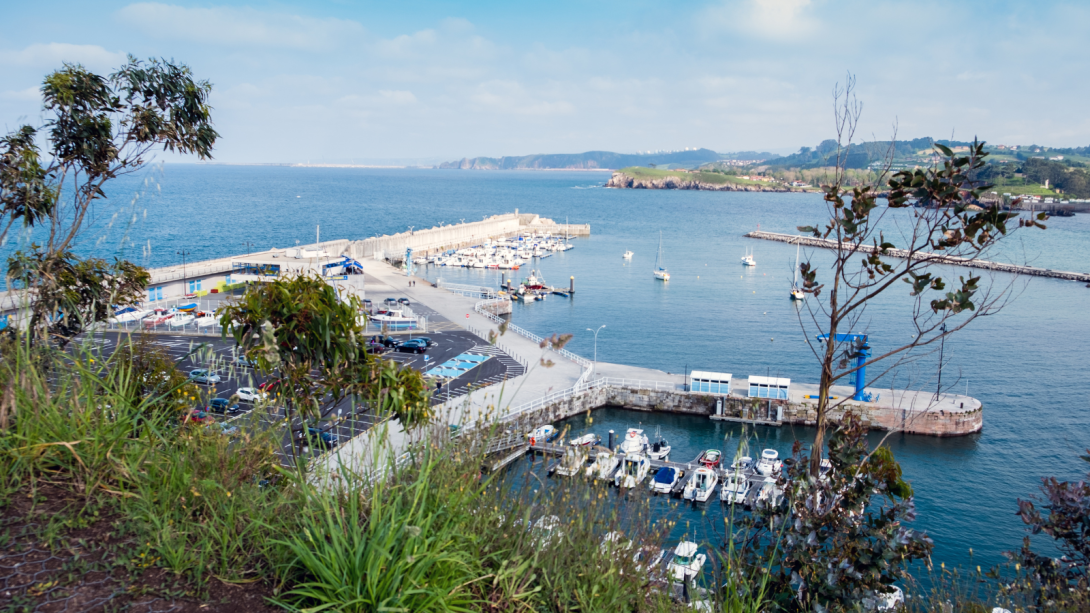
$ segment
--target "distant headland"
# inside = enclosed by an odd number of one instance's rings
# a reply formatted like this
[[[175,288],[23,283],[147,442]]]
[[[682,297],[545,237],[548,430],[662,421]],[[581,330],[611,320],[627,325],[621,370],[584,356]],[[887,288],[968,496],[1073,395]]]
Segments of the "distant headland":
[[[635,189],[664,189],[763,192],[798,192],[815,191],[811,187],[797,183],[793,185],[767,176],[726,174],[716,170],[709,170],[657,169],[641,167],[628,167],[614,172],[604,187]]]

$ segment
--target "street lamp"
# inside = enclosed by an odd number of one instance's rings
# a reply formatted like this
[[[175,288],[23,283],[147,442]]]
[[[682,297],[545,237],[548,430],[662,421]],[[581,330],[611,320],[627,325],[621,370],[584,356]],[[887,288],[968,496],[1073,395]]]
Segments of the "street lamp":
[[[594,363],[596,364],[597,360],[596,359],[596,348],[597,336],[599,331],[607,325],[603,324],[597,330],[593,330],[589,328],[585,329],[588,331],[592,331],[594,334]]]
[[[247,249],[247,255],[248,257],[251,253],[251,248],[256,245],[253,245],[255,244],[249,241],[245,241],[243,244]]]
[[[183,260],[183,295],[187,294],[186,287],[186,256],[190,255],[191,251],[186,250],[182,250],[176,251],[176,254],[181,256]]]

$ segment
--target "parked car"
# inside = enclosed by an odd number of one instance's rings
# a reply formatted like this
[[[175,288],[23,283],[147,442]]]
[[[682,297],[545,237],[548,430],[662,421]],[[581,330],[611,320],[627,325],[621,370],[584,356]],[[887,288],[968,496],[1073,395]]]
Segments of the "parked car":
[[[240,432],[239,428],[230,424],[212,422],[207,427],[216,433],[225,436],[232,437],[237,436]]]
[[[337,436],[333,434],[314,427],[309,427],[304,431],[299,433],[299,437],[305,440],[316,447],[332,448],[338,444]]]
[[[256,366],[256,362],[244,356],[239,356],[235,358],[235,364],[239,366],[247,367],[251,367],[251,368]]]
[[[385,299],[383,304],[388,307],[396,308],[398,305],[398,300],[392,297],[389,297]]]
[[[281,381],[280,379],[275,379],[264,382],[258,385],[258,390],[267,393],[272,393],[280,385]]]
[[[427,345],[429,347],[435,346],[437,343],[428,337],[416,337],[415,340],[419,340],[424,341]]]
[[[400,304],[406,306],[410,306],[410,302],[408,298],[402,297],[396,301]]]
[[[400,346],[402,342],[389,336],[380,337],[380,343],[384,346],[390,348],[395,348]]]
[[[186,417],[182,417],[184,422],[194,424],[201,424],[214,423],[214,420],[212,416],[200,409],[193,409]]]
[[[189,374],[189,379],[195,383],[212,384],[218,383],[222,380],[220,376],[205,369],[194,369]]]
[[[381,344],[372,344],[368,347],[367,352],[373,355],[380,355],[387,352],[388,348]]]
[[[219,414],[234,414],[240,412],[240,406],[237,404],[233,404],[226,398],[213,398],[210,402],[207,411]]]
[[[428,347],[427,341],[420,339],[411,339],[403,342],[397,347],[398,351],[414,353],[424,353]]]
[[[243,387],[238,389],[235,393],[241,401],[253,403],[267,398],[268,394],[258,388],[250,387]]]

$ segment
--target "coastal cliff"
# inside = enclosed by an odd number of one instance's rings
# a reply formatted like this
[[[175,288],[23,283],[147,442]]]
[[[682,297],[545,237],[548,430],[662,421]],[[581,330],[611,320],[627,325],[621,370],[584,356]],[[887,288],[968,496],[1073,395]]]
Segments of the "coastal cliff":
[[[721,179],[717,176],[718,181],[714,182],[704,180],[698,175],[694,178],[675,175],[669,175],[657,177],[633,177],[623,172],[614,172],[604,187],[617,188],[640,189],[669,189],[692,190],[727,191],[758,192],[783,192],[802,191],[778,185],[744,184]]]

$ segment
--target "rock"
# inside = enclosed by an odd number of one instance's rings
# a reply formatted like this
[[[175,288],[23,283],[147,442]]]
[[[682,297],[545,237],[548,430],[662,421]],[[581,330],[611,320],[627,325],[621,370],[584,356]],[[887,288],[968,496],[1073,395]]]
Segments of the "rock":
[[[795,190],[781,187],[740,185],[728,183],[722,184],[715,184],[685,179],[675,176],[669,176],[652,179],[636,179],[620,172],[614,172],[604,187],[617,188],[640,189],[669,189],[692,190],[721,191],[770,192],[790,192]]]

